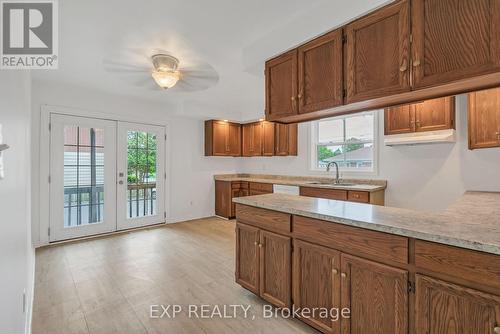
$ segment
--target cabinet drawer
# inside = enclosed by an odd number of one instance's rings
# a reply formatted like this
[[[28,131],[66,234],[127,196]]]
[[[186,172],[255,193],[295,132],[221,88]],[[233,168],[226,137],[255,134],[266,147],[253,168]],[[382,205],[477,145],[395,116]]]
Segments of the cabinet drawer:
[[[273,191],[273,184],[263,183],[249,182],[249,189],[251,190],[255,190],[268,193],[272,193]]]
[[[348,196],[346,190],[332,189],[321,188],[305,187],[300,187],[300,195],[302,196],[322,198],[336,200],[347,200]]]
[[[289,235],[291,231],[291,215],[279,212],[258,208],[251,207],[246,205],[236,204],[236,217],[237,221],[243,223],[261,228],[267,230],[287,235]]]
[[[370,198],[369,200],[370,195],[368,192],[358,191],[349,191],[348,194],[348,201],[359,202],[364,203],[368,203],[370,202]]]
[[[248,182],[234,181],[231,184],[233,189],[248,189]]]
[[[500,256],[456,247],[418,240],[415,241],[415,267],[429,270],[433,272],[450,275],[491,287],[500,288]]]
[[[385,260],[393,261],[404,264],[408,263],[408,239],[404,237],[338,224],[315,219],[298,216],[293,216],[293,236],[297,238],[343,251],[347,253],[351,252],[357,255],[364,255],[368,257],[375,257],[383,262]]]

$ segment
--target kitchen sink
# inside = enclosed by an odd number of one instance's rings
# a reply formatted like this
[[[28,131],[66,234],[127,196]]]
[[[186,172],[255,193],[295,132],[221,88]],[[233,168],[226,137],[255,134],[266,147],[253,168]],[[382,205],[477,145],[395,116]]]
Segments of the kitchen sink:
[[[323,182],[309,182],[306,184],[314,185],[318,185],[336,187],[342,187],[355,186],[358,184],[352,183],[339,183]]]

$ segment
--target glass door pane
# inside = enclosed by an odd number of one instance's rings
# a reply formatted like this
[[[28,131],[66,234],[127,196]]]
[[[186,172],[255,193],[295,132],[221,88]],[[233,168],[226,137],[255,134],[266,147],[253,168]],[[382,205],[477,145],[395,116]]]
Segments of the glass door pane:
[[[157,151],[156,134],[140,131],[128,130],[127,135],[127,219],[156,215],[156,189]]]
[[[99,223],[103,222],[104,216],[104,140],[103,136],[104,130],[99,128],[89,128],[72,125],[64,125],[64,228]]]

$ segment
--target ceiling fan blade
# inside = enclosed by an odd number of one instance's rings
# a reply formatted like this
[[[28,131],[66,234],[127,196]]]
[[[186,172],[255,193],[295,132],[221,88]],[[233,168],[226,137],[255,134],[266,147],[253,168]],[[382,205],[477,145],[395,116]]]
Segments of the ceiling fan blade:
[[[107,59],[103,60],[104,69],[108,72],[117,73],[127,73],[140,72],[149,72],[151,71],[151,67],[139,65],[134,65],[122,62],[121,62],[106,60]]]

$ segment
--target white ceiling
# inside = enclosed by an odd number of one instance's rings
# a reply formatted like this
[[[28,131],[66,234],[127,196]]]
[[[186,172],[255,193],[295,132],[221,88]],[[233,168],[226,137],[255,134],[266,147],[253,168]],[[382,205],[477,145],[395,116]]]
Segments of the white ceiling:
[[[165,112],[191,117],[204,118],[216,117],[239,120],[257,119],[263,115],[264,105],[264,79],[263,72],[265,60],[293,46],[333,28],[382,4],[388,0],[308,0],[161,0],[140,1],[124,0],[59,0],[59,70],[35,70],[32,77],[39,82],[49,81],[96,89],[114,94],[131,96],[146,99],[176,107]],[[103,59],[111,59],[127,48],[144,49],[146,53],[154,49],[165,49],[176,55],[187,55],[199,58],[213,66],[218,73],[220,78],[216,86],[204,91],[185,93],[170,91],[152,91],[132,84],[120,74],[105,72],[103,64]]]

